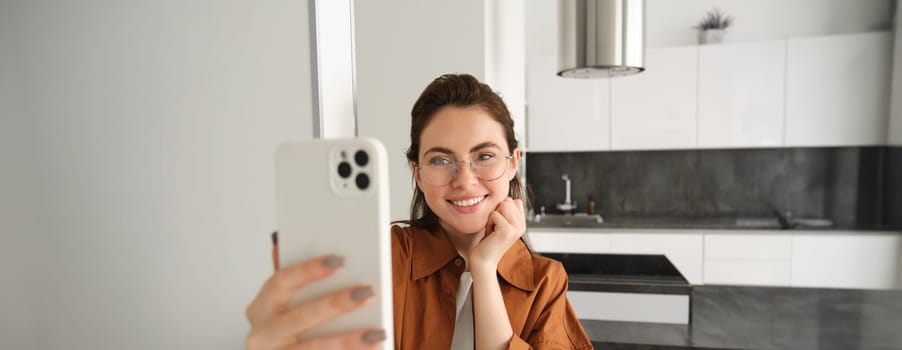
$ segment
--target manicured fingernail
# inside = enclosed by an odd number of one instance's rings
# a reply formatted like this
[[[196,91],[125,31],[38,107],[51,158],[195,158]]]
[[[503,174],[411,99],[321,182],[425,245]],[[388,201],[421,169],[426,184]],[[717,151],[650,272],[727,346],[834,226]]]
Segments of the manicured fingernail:
[[[384,330],[371,330],[364,333],[362,337],[363,343],[367,344],[371,344],[383,341],[386,337]]]
[[[328,255],[330,256],[326,256],[323,260],[323,266],[329,268],[336,268],[340,267],[344,265],[344,258],[336,255]]]
[[[351,296],[352,300],[356,301],[360,301],[370,297],[374,295],[373,289],[369,286],[365,286],[363,287],[357,287],[352,291]]]

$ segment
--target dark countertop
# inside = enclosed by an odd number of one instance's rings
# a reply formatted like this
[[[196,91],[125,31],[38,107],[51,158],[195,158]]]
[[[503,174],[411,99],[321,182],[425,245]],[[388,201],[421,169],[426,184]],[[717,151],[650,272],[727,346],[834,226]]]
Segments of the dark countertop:
[[[597,349],[789,349],[795,350],[816,349],[902,349],[902,290],[863,290],[702,285],[692,287],[691,295],[692,305],[690,325],[582,320],[583,326]]]
[[[571,228],[594,229],[702,229],[725,230],[766,230],[791,232],[796,231],[900,231],[899,229],[883,225],[855,226],[840,226],[834,225],[826,226],[813,224],[809,225],[800,224],[791,229],[782,229],[778,220],[774,217],[637,217],[604,217],[603,223],[597,223],[592,220],[573,220],[565,219],[561,220],[558,214],[556,218],[549,215],[550,219],[542,220],[538,223],[530,221],[526,222],[529,228]],[[579,215],[575,215],[573,219],[581,219]]]

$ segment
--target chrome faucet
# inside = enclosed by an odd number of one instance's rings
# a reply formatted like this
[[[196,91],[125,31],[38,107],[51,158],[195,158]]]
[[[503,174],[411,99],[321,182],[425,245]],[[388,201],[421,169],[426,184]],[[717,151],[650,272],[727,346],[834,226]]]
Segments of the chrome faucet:
[[[563,174],[561,177],[562,180],[565,181],[565,203],[558,203],[557,206],[558,209],[565,212],[569,212],[577,208],[576,203],[571,201],[571,180],[568,174]]]
[[[796,227],[797,223],[793,217],[792,212],[788,211],[784,212],[775,209],[773,212],[776,217],[781,229],[792,229]]]

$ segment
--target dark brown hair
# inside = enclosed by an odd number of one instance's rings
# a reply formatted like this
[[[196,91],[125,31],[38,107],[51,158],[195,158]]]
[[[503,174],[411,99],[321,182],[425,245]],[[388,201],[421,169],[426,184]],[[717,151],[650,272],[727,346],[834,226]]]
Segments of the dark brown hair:
[[[423,91],[413,106],[411,113],[412,121],[410,134],[411,142],[406,154],[409,161],[419,164],[420,139],[423,131],[437,111],[446,106],[466,107],[477,106],[482,108],[503,126],[508,149],[511,154],[518,146],[514,131],[514,122],[507,107],[500,96],[487,85],[478,81],[474,76],[467,74],[445,74],[433,80]],[[438,228],[438,217],[427,204],[423,192],[415,184],[411,208],[410,219],[404,222],[412,226],[433,231]],[[510,182],[509,196],[515,199],[522,199],[526,208],[531,208],[531,202],[517,173]]]

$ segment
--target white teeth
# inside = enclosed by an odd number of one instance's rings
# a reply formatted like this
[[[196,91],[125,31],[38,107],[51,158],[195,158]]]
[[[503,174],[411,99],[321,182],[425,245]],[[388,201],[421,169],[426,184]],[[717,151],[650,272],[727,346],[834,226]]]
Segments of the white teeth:
[[[455,205],[461,207],[471,206],[479,203],[487,197],[483,196],[482,197],[478,197],[467,200],[459,201],[450,201]]]

